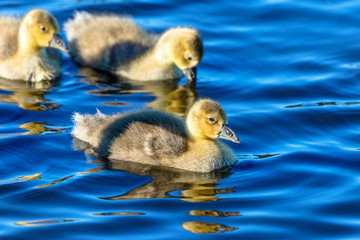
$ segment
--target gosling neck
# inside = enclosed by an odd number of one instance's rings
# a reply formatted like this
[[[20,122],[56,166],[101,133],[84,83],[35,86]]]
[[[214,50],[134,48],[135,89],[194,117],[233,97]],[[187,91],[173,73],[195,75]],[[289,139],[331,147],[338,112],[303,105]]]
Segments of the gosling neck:
[[[171,54],[171,43],[168,41],[166,36],[161,36],[152,50],[150,54],[153,55],[154,58],[159,64],[164,65],[169,65],[167,66],[175,65],[173,62]]]
[[[134,60],[128,67],[127,71],[132,72],[135,76],[139,73],[139,69],[142,69],[143,73],[147,75],[146,79],[156,80],[161,79],[166,79],[181,78],[181,72],[173,62],[170,56],[169,51],[169,47],[167,44],[163,45],[160,38],[154,47],[147,52],[146,54],[139,58]]]
[[[18,41],[18,54],[25,54],[23,55],[30,54],[39,53],[42,48],[36,42],[33,36],[29,30],[27,25],[23,22],[22,21],[19,28]]]
[[[194,117],[195,116],[191,116],[187,115],[186,118],[186,126],[188,135],[191,142],[198,143],[206,141],[214,141],[214,139],[209,138],[200,133],[199,133],[197,128],[193,123],[190,118]]]

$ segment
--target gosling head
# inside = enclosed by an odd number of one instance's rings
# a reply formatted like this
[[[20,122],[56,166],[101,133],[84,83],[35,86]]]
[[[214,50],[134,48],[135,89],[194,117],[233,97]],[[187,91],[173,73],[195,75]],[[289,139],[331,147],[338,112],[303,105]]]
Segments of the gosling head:
[[[185,75],[188,79],[187,86],[195,87],[196,83],[197,71],[197,67],[202,58],[203,54],[203,44],[199,34],[197,30],[189,28],[174,28],[169,30],[167,34],[171,37],[171,52],[170,56],[172,60],[178,68],[182,70]]]
[[[22,24],[26,27],[26,31],[28,35],[27,38],[30,38],[31,47],[35,50],[42,48],[49,47],[56,48],[66,52],[68,51],[66,45],[62,39],[59,35],[59,28],[58,23],[54,16],[48,12],[40,9],[36,9],[29,12],[24,16]],[[26,40],[29,41],[29,39]]]
[[[215,139],[220,138],[235,142],[240,144],[240,140],[234,132],[228,125],[227,117],[224,110],[219,103],[210,99],[202,99],[195,102],[189,110],[187,115],[186,120],[187,127],[190,133],[194,138],[209,139]]]

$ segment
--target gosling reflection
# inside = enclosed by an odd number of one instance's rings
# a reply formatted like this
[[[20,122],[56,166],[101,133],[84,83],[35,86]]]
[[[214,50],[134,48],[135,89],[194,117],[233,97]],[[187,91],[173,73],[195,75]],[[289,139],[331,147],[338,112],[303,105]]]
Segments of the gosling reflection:
[[[13,94],[0,94],[0,101],[6,103],[10,103],[17,104],[21,108],[26,110],[35,111],[40,111],[54,109],[58,108],[61,104],[49,103],[50,99],[45,99],[45,95],[49,89],[54,86],[54,81],[42,81],[32,82],[20,81],[12,80],[10,81],[6,79],[0,78],[0,90],[10,91]]]
[[[64,219],[49,219],[47,220],[43,220],[25,221],[21,221],[13,223],[16,225],[23,226],[41,226],[45,225],[56,224],[69,222],[73,222],[76,220]]]
[[[52,186],[58,184],[62,183],[67,180],[77,176],[81,176],[94,173],[97,173],[103,169],[100,162],[96,160],[93,160],[90,156],[86,154],[87,162],[90,163],[94,163],[99,164],[99,166],[91,168],[85,171],[79,172],[75,174],[69,175],[60,179],[55,180],[49,183],[44,184],[36,186],[35,188],[43,188]]]
[[[30,123],[25,123],[18,126],[20,128],[26,130],[26,132],[16,133],[0,134],[0,137],[6,137],[24,135],[48,135],[61,133],[65,131],[68,131],[70,128],[65,125],[58,125],[48,124],[45,122],[28,122]]]
[[[30,181],[38,179],[42,179],[41,178],[42,173],[37,173],[35,174],[22,176],[14,178],[4,180],[0,180],[0,185],[10,184],[13,183],[17,183],[21,182]]]
[[[70,175],[68,176],[58,180],[53,181],[50,183],[37,186],[34,188],[40,188],[47,187],[60,183],[64,182],[64,181],[69,179],[75,176],[76,175]]]
[[[21,128],[26,130],[28,131],[21,134],[22,135],[46,135],[62,133],[63,132],[70,129],[69,127],[66,127],[66,125],[58,125],[48,124],[45,122],[28,122],[30,123],[25,123],[18,126]]]
[[[109,200],[121,200],[142,199],[165,198],[178,198],[184,201],[191,202],[213,202],[221,199],[220,194],[235,193],[234,188],[219,188],[217,182],[231,175],[230,167],[216,170],[208,173],[203,173],[191,172],[179,169],[136,163],[137,162],[121,161],[112,161],[96,155],[89,146],[88,144],[74,137],[73,146],[76,150],[80,150],[97,157],[97,162],[101,163],[102,167],[106,169],[123,171],[129,174],[134,174],[142,176],[148,176],[152,177],[151,181],[141,186],[135,188],[123,194],[105,197],[100,197],[100,199]]]
[[[235,193],[234,188],[228,188],[218,189],[217,186],[217,181],[218,181],[223,177],[217,178],[214,176],[210,175],[209,177],[208,175],[208,181],[202,181],[202,179],[198,179],[198,181],[189,183],[185,185],[185,188],[181,191],[181,195],[180,199],[189,202],[209,202],[216,201],[222,199],[217,195],[222,194]],[[214,173],[217,174],[219,173]]]
[[[233,231],[239,229],[235,227],[230,227],[226,225],[217,223],[213,223],[197,221],[192,221],[190,222],[186,222],[182,224],[182,225],[184,229],[194,233],[198,233],[202,234],[207,233],[220,233]]]
[[[154,101],[149,103],[148,106],[152,107],[152,108],[161,110],[176,114],[183,116],[188,108],[199,96],[195,88],[190,87],[186,85],[182,86],[180,86],[168,93],[164,95],[158,95]]]
[[[188,213],[193,216],[198,216],[215,217],[228,217],[237,216],[241,216],[239,212],[238,211],[230,212],[224,212],[216,210],[192,210]]]
[[[191,232],[196,233],[220,233],[232,231],[239,229],[235,227],[230,227],[226,225],[218,223],[213,223],[197,221],[192,221],[190,222],[185,222],[182,224],[183,228]],[[238,211],[230,212],[224,212],[216,210],[191,210],[188,214],[192,216],[211,217],[230,217],[241,216],[239,212]]]
[[[186,85],[182,86],[178,86],[179,80],[147,81],[134,81],[126,79],[104,72],[90,68],[83,67],[79,67],[80,76],[85,78],[86,84],[95,85],[99,88],[97,89],[86,93],[97,95],[124,95],[138,93],[149,93],[156,98],[152,102],[148,103],[149,107],[169,112],[183,116],[187,108],[198,98],[198,94],[196,88]],[[122,105],[122,103],[105,103],[103,104],[115,106]]]
[[[107,197],[103,197],[100,199],[111,200],[147,199],[158,198],[170,198],[175,197],[187,202],[212,202],[220,199],[219,194],[226,193],[233,193],[233,188],[219,189],[217,182],[223,178],[228,177],[231,173],[226,169],[219,170],[208,173],[196,173],[175,169],[142,164],[124,161],[115,161],[113,162],[108,162],[108,169],[119,170],[132,174],[135,174],[143,176],[150,176],[153,178],[150,182],[131,190],[124,194]],[[180,191],[178,196],[171,194],[175,191]]]

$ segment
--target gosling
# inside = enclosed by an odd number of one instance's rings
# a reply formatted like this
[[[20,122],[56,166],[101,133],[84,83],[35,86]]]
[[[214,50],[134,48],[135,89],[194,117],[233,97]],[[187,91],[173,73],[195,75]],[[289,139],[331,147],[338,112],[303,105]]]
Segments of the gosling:
[[[61,74],[61,54],[57,49],[67,52],[66,45],[59,35],[59,29],[57,20],[48,12],[40,9],[36,9],[27,13],[22,19],[8,16],[0,16],[0,77],[8,79],[34,81],[49,80],[54,79]]]
[[[220,138],[239,143],[240,140],[227,124],[228,122],[225,112],[220,104],[210,99],[202,99],[195,102],[189,109],[184,121],[176,116],[168,113],[156,110],[146,110],[134,112],[121,113],[113,115],[107,115],[103,114],[98,111],[96,115],[75,113],[73,116],[74,128],[71,134],[76,138],[88,143],[95,148],[96,152],[102,156],[106,157],[111,161],[121,160],[161,166],[171,167],[196,172],[209,172],[219,168],[231,166],[235,164],[236,160],[234,152],[225,144],[218,139]]]
[[[64,26],[69,44],[69,53],[75,62],[82,65],[114,73],[132,80],[149,81],[158,80],[179,79],[185,74],[188,79],[187,85],[195,86],[197,74],[196,69],[203,56],[203,44],[200,36],[197,30],[190,28],[183,27],[171,28],[166,31],[160,36],[156,36],[148,33],[143,29],[134,23],[131,19],[118,16],[114,14],[92,14],[83,11],[75,13],[74,19],[67,21]]]

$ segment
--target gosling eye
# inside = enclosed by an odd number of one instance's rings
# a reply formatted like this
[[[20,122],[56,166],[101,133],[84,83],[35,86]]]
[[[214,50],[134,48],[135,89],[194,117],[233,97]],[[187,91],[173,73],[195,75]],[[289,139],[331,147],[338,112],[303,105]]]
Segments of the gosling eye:
[[[215,118],[213,117],[208,117],[208,121],[211,123],[215,123]]]
[[[44,32],[47,32],[47,28],[43,26],[40,26],[40,30]]]

